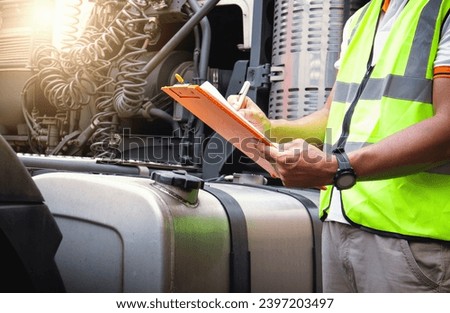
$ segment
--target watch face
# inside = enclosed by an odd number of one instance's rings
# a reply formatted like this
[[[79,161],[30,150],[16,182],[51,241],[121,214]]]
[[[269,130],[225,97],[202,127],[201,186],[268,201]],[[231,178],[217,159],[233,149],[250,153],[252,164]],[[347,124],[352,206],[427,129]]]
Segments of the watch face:
[[[342,173],[341,176],[340,174],[336,181],[336,186],[340,189],[347,189],[352,187],[356,182],[356,178],[354,174],[350,172],[346,173]]]

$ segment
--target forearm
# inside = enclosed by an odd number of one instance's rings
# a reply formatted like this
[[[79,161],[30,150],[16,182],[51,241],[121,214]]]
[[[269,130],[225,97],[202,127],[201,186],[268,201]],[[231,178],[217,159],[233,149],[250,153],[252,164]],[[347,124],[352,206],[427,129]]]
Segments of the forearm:
[[[269,138],[273,141],[280,143],[284,143],[301,138],[313,144],[320,145],[322,144],[324,139],[328,116],[328,108],[324,108],[300,119],[291,121],[285,120],[271,120],[271,126],[268,132]]]
[[[334,95],[334,89],[333,87],[326,101],[323,108],[309,115],[293,121],[281,120],[271,120],[271,126],[268,132],[269,137],[274,141],[279,143],[283,143],[298,139],[303,139],[310,143],[314,144],[317,146],[322,145],[324,140],[331,103]]]

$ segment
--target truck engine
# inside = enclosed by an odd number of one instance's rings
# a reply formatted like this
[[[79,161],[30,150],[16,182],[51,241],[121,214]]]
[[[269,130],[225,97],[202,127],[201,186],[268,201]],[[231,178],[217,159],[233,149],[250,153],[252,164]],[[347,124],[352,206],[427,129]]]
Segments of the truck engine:
[[[39,190],[61,233],[55,259],[66,292],[162,292],[199,291],[320,292],[320,225],[317,221],[318,191],[285,188],[201,121],[161,91],[161,87],[176,84],[175,74],[180,74],[188,83],[197,84],[209,81],[225,96],[238,93],[243,81],[251,81],[249,96],[273,119],[297,119],[322,107],[332,87],[336,75],[333,65],[339,56],[343,25],[350,15],[368,1],[360,0],[67,0],[1,0],[0,5],[0,133],[5,143],[1,148],[12,150],[7,158],[17,158],[30,175],[28,180]],[[227,211],[226,206],[238,207],[239,214]],[[239,258],[229,259],[230,251]],[[0,187],[7,188],[5,181]]]
[[[251,29],[251,2],[228,1],[228,5],[218,6],[211,23],[204,19],[198,26],[193,23],[193,18],[199,21],[215,5],[211,2],[203,8],[195,1],[99,1],[95,2],[69,1],[63,5],[50,1],[2,1],[2,74],[2,91],[1,118],[0,122],[2,135],[17,152],[52,156],[60,155],[88,157],[122,161],[155,162],[164,166],[178,165],[196,171],[201,170],[203,150],[209,135],[204,125],[162,93],[160,87],[174,83],[174,74],[178,73],[191,83],[200,83],[209,79],[225,93],[229,87],[235,61],[249,58],[251,33],[243,34],[243,26],[249,33]],[[235,82],[237,88],[243,76]],[[63,25],[53,25],[55,20]]]

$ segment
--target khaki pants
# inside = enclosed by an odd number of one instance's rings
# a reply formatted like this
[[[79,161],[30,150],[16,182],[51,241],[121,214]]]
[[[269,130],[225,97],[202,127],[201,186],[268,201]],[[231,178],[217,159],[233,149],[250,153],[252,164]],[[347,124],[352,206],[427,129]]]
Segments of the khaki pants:
[[[416,242],[376,235],[345,224],[334,222],[324,222],[322,236],[323,288],[324,292],[450,292],[450,243],[428,242]]]

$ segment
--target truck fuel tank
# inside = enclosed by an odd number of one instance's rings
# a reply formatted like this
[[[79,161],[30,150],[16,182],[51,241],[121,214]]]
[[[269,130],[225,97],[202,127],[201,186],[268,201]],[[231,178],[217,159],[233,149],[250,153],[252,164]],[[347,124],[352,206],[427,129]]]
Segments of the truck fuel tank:
[[[276,188],[228,183],[205,183],[201,179],[180,171],[154,171],[151,178],[64,172],[48,173],[34,176],[34,180],[42,194],[63,235],[62,241],[56,256],[56,262],[68,292],[308,292],[321,291],[320,274],[320,225],[317,221],[318,192],[307,190],[291,190]]]

